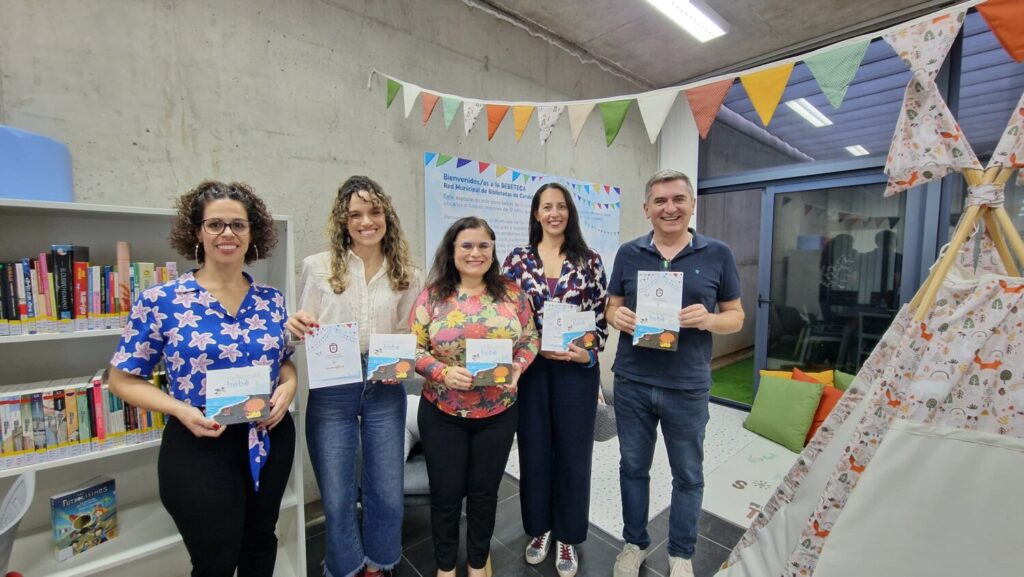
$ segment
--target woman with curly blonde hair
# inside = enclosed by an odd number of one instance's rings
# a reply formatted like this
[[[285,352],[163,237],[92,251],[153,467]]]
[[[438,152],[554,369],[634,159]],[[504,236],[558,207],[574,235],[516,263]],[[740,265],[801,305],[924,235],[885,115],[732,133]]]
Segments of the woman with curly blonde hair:
[[[306,421],[308,448],[324,505],[326,520],[326,546],[324,576],[349,577],[357,573],[369,576],[389,571],[400,561],[403,498],[404,437],[407,395],[398,382],[365,380],[360,383],[310,389]],[[352,176],[339,188],[328,223],[330,249],[303,259],[299,310],[288,320],[287,329],[299,339],[311,334],[322,324],[358,322],[361,353],[366,356],[370,334],[409,332],[407,320],[413,304],[422,287],[422,276],[410,260],[408,247],[391,200],[376,182],[365,176]],[[356,460],[361,451],[362,483],[356,479]],[[362,487],[362,527],[355,506]]]

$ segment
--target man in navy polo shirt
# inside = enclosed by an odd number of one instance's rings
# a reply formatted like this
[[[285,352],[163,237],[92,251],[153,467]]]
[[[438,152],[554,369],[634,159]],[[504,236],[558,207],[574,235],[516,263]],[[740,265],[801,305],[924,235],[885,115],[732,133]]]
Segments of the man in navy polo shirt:
[[[651,541],[647,530],[650,472],[659,421],[661,425],[673,476],[669,533],[670,577],[693,576],[691,559],[694,554],[703,492],[702,447],[708,417],[712,334],[731,334],[740,330],[745,319],[740,300],[740,283],[732,251],[724,243],[696,233],[688,225],[697,203],[689,177],[672,169],[655,172],[645,187],[644,211],[653,228],[652,232],[619,247],[609,285],[607,315],[611,325],[621,331],[614,366],[614,404],[620,448],[620,476],[625,546],[615,562],[614,577],[636,577]],[[683,295],[678,316],[680,329],[677,351],[667,351],[633,346],[631,335],[636,325],[637,271],[671,271],[683,273]]]

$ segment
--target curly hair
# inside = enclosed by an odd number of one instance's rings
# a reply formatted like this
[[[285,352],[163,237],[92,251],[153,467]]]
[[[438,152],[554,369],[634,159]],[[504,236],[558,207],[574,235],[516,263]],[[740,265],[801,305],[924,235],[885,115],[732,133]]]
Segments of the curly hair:
[[[277,243],[277,233],[272,217],[263,201],[249,184],[240,182],[224,183],[218,181],[208,180],[178,198],[176,202],[177,213],[174,217],[169,238],[171,247],[186,258],[196,258],[201,265],[205,259],[205,249],[199,239],[198,233],[202,226],[205,207],[214,200],[227,199],[240,202],[245,208],[250,225],[250,239],[244,262],[249,265],[259,257],[264,258],[268,257]]]
[[[335,294],[342,294],[347,289],[347,275],[348,251],[354,243],[348,229],[348,211],[352,196],[364,191],[368,194],[370,203],[383,211],[386,225],[381,248],[387,264],[387,272],[392,291],[399,292],[408,289],[411,284],[414,265],[409,255],[409,247],[402,231],[398,215],[389,196],[383,191],[380,185],[369,177],[354,175],[347,179],[338,190],[327,225],[327,232],[330,243],[331,267],[330,286]]]
[[[493,242],[497,239],[494,232],[485,219],[470,216],[459,219],[449,227],[437,248],[427,283],[428,289],[436,299],[443,300],[455,295],[461,280],[461,275],[454,263],[455,241],[459,233],[468,229],[483,229]],[[492,247],[492,261],[483,278],[487,293],[496,301],[504,300],[508,296],[510,282],[500,272],[500,268],[495,252],[497,247]]]

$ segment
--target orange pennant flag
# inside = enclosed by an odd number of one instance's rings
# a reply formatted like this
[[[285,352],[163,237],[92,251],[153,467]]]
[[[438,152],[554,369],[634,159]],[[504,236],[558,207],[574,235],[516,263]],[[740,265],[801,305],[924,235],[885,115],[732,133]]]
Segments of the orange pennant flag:
[[[684,91],[701,138],[705,139],[735,79],[731,78]]]
[[[426,126],[433,111],[437,103],[440,99],[439,95],[423,92],[422,95],[423,117],[422,122],[423,126]]]
[[[517,142],[520,140],[525,130],[534,111],[534,106],[525,105],[513,106],[513,115],[515,131],[515,138]]]
[[[1019,0],[989,0],[977,6],[978,10],[982,15],[996,37],[1008,54],[1017,62],[1024,62],[1024,4]]]
[[[488,142],[492,139],[494,135],[507,113],[510,107],[507,105],[498,105],[486,104],[488,120]]]
[[[764,126],[768,126],[781,99],[795,63],[790,63],[739,77]]]

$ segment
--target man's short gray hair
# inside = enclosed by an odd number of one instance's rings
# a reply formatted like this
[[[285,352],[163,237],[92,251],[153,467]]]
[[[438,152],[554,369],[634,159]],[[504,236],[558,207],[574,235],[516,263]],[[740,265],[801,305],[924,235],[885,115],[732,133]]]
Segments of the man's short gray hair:
[[[689,177],[684,173],[671,169],[662,169],[653,174],[647,182],[645,186],[645,203],[649,201],[653,186],[660,183],[677,180],[683,180],[686,184],[690,193],[691,197],[695,197],[695,190]]]

